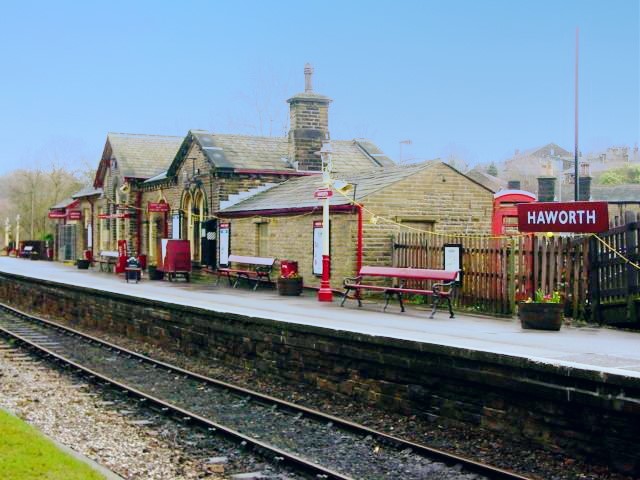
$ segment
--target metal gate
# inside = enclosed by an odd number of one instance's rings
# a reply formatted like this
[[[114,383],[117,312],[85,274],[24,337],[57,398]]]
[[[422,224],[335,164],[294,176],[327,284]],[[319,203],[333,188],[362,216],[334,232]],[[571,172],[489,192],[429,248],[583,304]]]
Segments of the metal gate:
[[[77,259],[76,250],[76,225],[58,225],[58,261],[73,261]]]

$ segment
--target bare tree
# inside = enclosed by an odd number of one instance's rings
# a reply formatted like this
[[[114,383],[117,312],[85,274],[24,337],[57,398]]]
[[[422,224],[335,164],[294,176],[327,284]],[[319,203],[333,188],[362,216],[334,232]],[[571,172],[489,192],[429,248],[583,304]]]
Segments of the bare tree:
[[[8,217],[12,220],[19,213],[24,221],[23,226],[28,225],[28,234],[31,239],[37,239],[51,232],[48,217],[49,208],[77,191],[83,185],[76,174],[61,166],[53,165],[45,169],[38,167],[16,170],[0,178],[0,187],[7,195],[0,204],[0,218]]]

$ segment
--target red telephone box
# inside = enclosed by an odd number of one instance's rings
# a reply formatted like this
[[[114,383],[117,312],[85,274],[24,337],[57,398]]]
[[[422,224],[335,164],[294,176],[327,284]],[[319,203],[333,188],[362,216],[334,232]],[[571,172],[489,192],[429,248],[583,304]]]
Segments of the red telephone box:
[[[526,203],[531,203],[536,201],[536,194],[522,190],[502,190],[494,194],[492,226],[492,235],[502,235],[512,233],[518,233],[518,219],[517,204]]]

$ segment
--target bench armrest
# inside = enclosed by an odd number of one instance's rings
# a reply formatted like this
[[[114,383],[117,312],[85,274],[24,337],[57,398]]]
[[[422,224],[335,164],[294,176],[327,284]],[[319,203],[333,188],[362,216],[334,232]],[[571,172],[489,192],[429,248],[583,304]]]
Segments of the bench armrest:
[[[258,265],[257,267],[256,265],[255,271],[258,273],[268,274],[271,273],[272,269],[272,266],[266,265]]]
[[[362,276],[359,276],[355,277],[348,277],[344,278],[343,283],[344,287],[345,286],[348,284],[360,284],[362,280]]]
[[[443,291],[440,289],[447,289],[448,287],[448,291],[452,291],[456,288],[458,284],[456,280],[452,280],[454,281],[446,282],[441,282],[435,283],[432,285],[432,289],[435,295]]]

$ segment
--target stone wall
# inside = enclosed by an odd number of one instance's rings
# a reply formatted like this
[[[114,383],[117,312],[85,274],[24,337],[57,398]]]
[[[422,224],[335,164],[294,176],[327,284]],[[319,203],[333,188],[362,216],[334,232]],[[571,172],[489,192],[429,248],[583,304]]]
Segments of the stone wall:
[[[233,218],[229,220],[231,227],[230,254],[241,255],[274,257],[280,260],[293,260],[298,262],[299,270],[306,286],[320,286],[320,277],[313,274],[313,221],[322,221],[322,212],[319,208],[317,212],[287,216]],[[331,214],[330,248],[332,257],[331,280],[332,288],[341,288],[343,278],[355,275],[357,223],[356,213],[347,212]],[[259,231],[261,224],[267,224],[260,231],[268,233],[268,239],[262,241],[267,251],[259,251],[260,244]]]
[[[486,234],[490,233],[493,204],[493,193],[443,163],[438,163],[433,166],[367,197],[362,202],[369,211],[378,216],[382,216],[420,230],[429,230],[438,233],[455,233]],[[381,221],[372,224],[370,213],[365,213],[364,222],[364,250],[363,265],[392,266],[392,237],[401,227]]]
[[[509,356],[285,323],[170,304],[2,273],[0,277],[0,299],[22,310],[55,318],[69,325],[92,327],[137,338],[212,361],[241,366],[296,383],[303,382],[323,390],[350,397],[357,401],[439,422],[471,424],[500,432],[507,439],[526,440],[553,450],[558,454],[583,455],[632,474],[640,474],[640,457],[637,451],[637,436],[640,429],[640,381],[633,378],[543,364]]]

